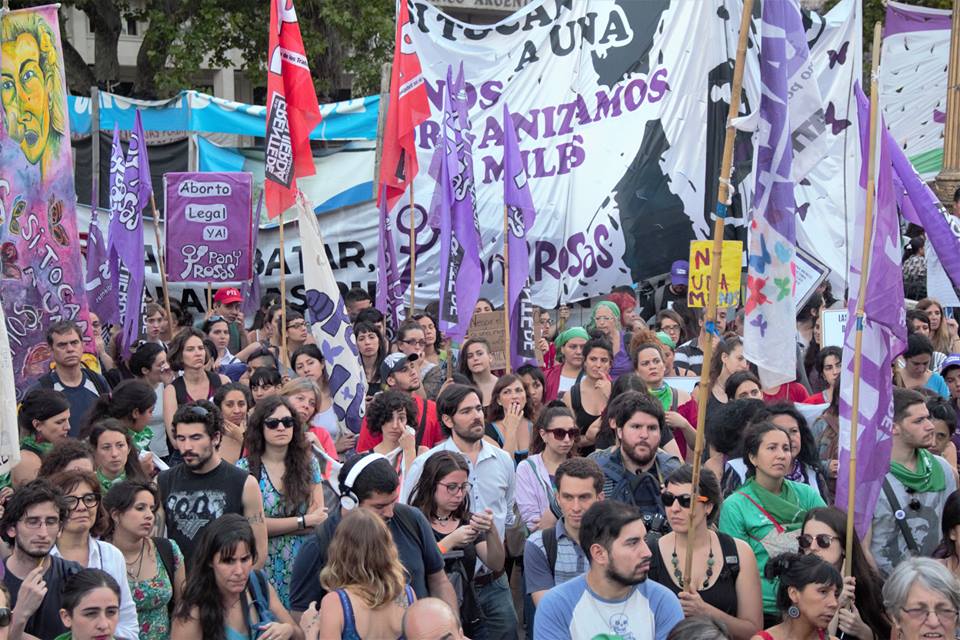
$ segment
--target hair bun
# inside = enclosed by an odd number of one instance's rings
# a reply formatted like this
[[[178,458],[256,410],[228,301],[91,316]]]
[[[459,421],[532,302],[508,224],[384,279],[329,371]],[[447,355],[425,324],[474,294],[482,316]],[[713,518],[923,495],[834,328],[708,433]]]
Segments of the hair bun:
[[[790,570],[791,566],[799,560],[802,556],[796,553],[790,552],[786,552],[768,560],[764,570],[764,575],[769,581],[780,577]]]

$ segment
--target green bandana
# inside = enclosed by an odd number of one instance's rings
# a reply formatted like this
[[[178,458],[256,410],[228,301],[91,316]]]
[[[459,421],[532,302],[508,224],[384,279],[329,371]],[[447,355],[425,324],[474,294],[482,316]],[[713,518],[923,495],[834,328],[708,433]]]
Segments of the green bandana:
[[[899,463],[891,462],[890,471],[907,489],[920,493],[945,491],[946,485],[945,475],[942,466],[935,460],[933,455],[927,449],[917,449],[918,457],[916,471],[912,471]]]
[[[113,485],[123,481],[126,479],[126,474],[124,470],[114,479],[110,479],[103,475],[99,469],[96,470],[96,475],[100,483],[103,494],[107,493]]]
[[[555,340],[555,345],[559,351],[569,340],[576,338],[581,338],[588,341],[590,337],[587,331],[581,327],[571,327],[559,334]]]
[[[649,390],[649,393],[659,400],[665,412],[670,410],[673,400],[673,391],[671,387],[666,384],[662,384],[658,389]]]
[[[53,443],[47,442],[38,442],[34,435],[28,435],[21,439],[21,448],[36,452],[39,452],[39,456],[44,456],[52,450],[54,446]]]
[[[753,477],[741,487],[741,491],[750,491],[757,497],[760,505],[787,531],[792,531],[801,527],[807,510],[799,505],[799,501],[793,489],[790,481],[784,481],[779,495],[773,493],[762,487]]]
[[[142,431],[138,432],[128,429],[128,434],[131,438],[135,447],[140,451],[144,451],[149,450],[149,445],[153,437],[153,432],[149,427],[145,427]]]
[[[660,342],[666,346],[670,347],[671,350],[676,350],[676,343],[667,333],[660,331],[655,334],[657,338]]]
[[[605,308],[613,314],[617,322],[618,328],[620,323],[621,315],[619,307],[613,302],[604,300],[597,303],[593,309],[591,314],[591,318],[586,328],[587,332],[593,332],[596,328],[595,318],[599,309]]]

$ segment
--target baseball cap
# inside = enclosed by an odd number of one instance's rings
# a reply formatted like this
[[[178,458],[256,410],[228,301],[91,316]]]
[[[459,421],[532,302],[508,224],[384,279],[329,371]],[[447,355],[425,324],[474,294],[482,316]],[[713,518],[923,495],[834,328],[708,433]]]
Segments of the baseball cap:
[[[941,375],[945,374],[948,369],[954,367],[960,367],[960,354],[951,354],[944,360],[940,368],[940,373]]]
[[[688,285],[689,262],[682,260],[674,261],[671,267],[671,284],[675,286]]]
[[[409,362],[414,362],[420,358],[417,354],[392,353],[384,358],[380,366],[380,378],[385,381],[388,376],[403,368]]]
[[[228,288],[221,288],[214,297],[214,301],[221,304],[229,304],[237,302],[241,302],[243,298],[240,292],[237,288],[230,287]]]

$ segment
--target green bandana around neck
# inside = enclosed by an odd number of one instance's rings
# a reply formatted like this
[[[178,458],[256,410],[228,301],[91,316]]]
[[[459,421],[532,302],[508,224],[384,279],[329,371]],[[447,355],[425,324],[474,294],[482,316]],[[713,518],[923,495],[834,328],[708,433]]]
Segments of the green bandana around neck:
[[[37,442],[35,435],[27,435],[21,439],[21,448],[25,448],[29,450],[39,451],[41,455],[46,455],[53,449],[54,444],[50,442]]]
[[[760,485],[752,476],[742,487],[742,491],[749,490],[757,497],[760,505],[766,511],[787,531],[792,531],[801,527],[807,511],[799,503],[799,499],[792,487],[791,481],[784,480],[780,494],[775,494]]]
[[[107,493],[113,485],[126,480],[126,474],[124,470],[114,479],[110,479],[103,475],[101,471],[98,468],[95,473],[100,484],[103,494]]]
[[[934,455],[925,449],[917,449],[917,464],[915,472],[910,470],[902,464],[891,461],[890,472],[908,489],[920,493],[945,491],[946,485],[946,480],[944,471],[941,465],[935,460]]]

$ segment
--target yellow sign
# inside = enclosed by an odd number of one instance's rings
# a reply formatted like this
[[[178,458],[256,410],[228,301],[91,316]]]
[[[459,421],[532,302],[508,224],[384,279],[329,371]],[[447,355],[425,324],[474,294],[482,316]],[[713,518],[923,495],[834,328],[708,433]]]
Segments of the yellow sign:
[[[692,241],[690,251],[687,302],[689,307],[706,307],[709,287],[713,240]],[[724,241],[721,254],[720,279],[718,290],[718,307],[729,307],[739,304],[743,247],[742,241]]]

